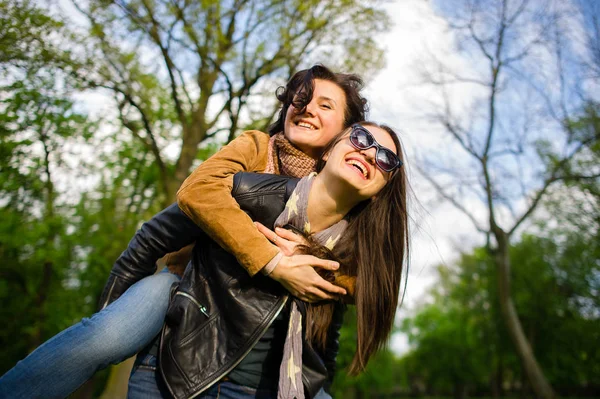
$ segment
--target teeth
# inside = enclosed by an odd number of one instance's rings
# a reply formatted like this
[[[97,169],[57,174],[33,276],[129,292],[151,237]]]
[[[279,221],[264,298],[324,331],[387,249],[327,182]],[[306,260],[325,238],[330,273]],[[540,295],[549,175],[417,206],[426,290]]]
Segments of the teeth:
[[[358,161],[354,160],[348,160],[347,163],[356,167],[360,170],[365,178],[369,177],[368,176],[368,172],[364,166],[363,164]]]
[[[307,128],[313,130],[317,129],[315,127],[315,126],[309,123],[305,122],[299,122],[297,125],[301,127]]]

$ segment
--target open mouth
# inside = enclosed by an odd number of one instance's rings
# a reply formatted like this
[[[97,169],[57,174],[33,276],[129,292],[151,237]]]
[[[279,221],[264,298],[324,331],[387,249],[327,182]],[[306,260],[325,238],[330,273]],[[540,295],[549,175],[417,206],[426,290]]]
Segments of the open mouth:
[[[351,167],[355,169],[362,175],[364,179],[368,179],[369,174],[369,170],[367,166],[362,162],[358,160],[354,159],[350,159],[346,160],[346,162]]]
[[[309,122],[303,120],[299,120],[301,121],[296,122],[296,125],[310,130],[316,130],[317,128],[316,126]]]

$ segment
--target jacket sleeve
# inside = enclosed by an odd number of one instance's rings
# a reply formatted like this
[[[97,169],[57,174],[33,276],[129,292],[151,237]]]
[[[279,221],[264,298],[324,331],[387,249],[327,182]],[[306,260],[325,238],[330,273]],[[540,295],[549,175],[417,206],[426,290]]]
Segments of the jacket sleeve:
[[[201,238],[204,234],[200,228],[181,211],[177,204],[173,204],[156,215],[150,220],[142,225],[129,243],[128,247],[120,256],[114,265],[99,301],[99,308],[102,309],[122,295],[131,285],[145,277],[153,274],[156,270],[156,261],[166,254],[176,251]]]
[[[240,264],[253,276],[279,252],[278,248],[270,243],[255,227],[249,216],[243,212],[231,194],[234,174],[238,172],[261,172],[265,170],[267,162],[269,136],[265,133],[257,131],[249,131],[244,133],[201,164],[184,182],[177,194],[177,200],[181,209],[215,241],[223,248],[234,255]]]

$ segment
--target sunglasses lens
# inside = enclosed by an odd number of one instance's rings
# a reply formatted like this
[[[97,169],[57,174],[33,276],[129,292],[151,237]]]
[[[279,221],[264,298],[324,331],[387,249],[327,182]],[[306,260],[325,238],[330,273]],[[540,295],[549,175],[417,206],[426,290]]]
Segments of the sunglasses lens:
[[[382,148],[377,152],[376,161],[377,163],[383,170],[387,172],[391,171],[396,168],[399,164],[399,160],[396,155],[389,150]]]
[[[352,142],[357,148],[362,149],[370,148],[373,144],[373,137],[369,134],[360,128],[354,128],[350,137]]]
[[[390,172],[401,165],[401,162],[395,153],[377,143],[371,133],[367,130],[359,125],[354,125],[350,137],[351,143],[358,149],[364,150],[374,146],[377,148],[376,155],[376,163],[379,167],[381,169],[386,172]]]

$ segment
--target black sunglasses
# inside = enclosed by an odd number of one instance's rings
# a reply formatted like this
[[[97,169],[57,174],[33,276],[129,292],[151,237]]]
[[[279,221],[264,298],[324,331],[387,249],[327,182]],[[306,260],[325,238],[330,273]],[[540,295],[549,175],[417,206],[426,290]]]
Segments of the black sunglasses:
[[[377,166],[383,171],[390,172],[402,166],[402,162],[394,152],[378,143],[370,132],[364,127],[358,124],[352,125],[352,130],[350,134],[350,143],[356,148],[360,150],[365,150],[374,147],[376,148],[376,154],[375,161]]]

